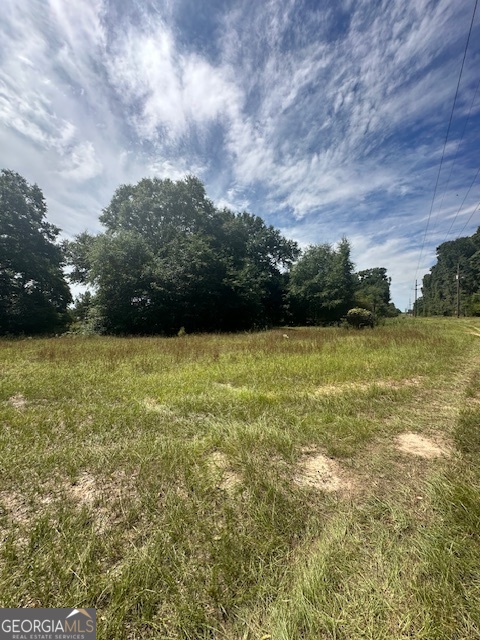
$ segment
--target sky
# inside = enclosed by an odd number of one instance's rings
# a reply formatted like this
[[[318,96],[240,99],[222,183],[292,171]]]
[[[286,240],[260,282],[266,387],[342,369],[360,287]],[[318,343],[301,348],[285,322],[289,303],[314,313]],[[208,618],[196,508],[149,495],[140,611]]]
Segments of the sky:
[[[12,169],[41,188],[47,201],[48,217],[68,239],[83,231],[102,232],[98,217],[121,184],[134,184],[143,177],[180,179],[189,173],[200,177],[215,205],[256,214],[302,245],[337,242],[345,236],[350,240],[356,269],[387,267],[394,304],[403,311],[414,300],[414,286],[435,262],[435,248],[444,241],[472,234],[480,224],[480,88],[480,7],[475,15],[468,49],[467,40],[476,1],[470,0],[2,0],[0,19],[0,168]]]

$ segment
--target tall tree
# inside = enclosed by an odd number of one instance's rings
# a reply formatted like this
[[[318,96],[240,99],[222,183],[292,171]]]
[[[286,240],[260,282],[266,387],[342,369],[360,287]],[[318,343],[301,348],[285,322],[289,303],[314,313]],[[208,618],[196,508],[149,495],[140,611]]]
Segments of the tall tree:
[[[56,332],[63,327],[67,319],[67,307],[72,298],[62,270],[64,260],[61,246],[56,243],[60,230],[46,221],[47,208],[43,194],[37,184],[29,185],[25,179],[17,173],[3,169],[0,175],[0,334],[39,334]]]
[[[387,276],[387,269],[378,267],[360,271],[357,273],[358,281],[355,297],[357,305],[370,311],[376,315],[385,316],[390,314],[390,288],[391,278]]]
[[[291,271],[289,289],[293,321],[297,323],[321,324],[339,321],[352,306],[354,301],[355,281],[353,271],[353,265],[350,258],[350,246],[347,239],[343,239],[336,249],[328,244],[310,246],[294,266]]]
[[[437,262],[423,278],[422,287],[422,297],[417,302],[417,313],[424,315],[455,315],[457,310],[457,272],[460,277],[460,310],[462,314],[476,313],[477,305],[476,297],[480,290],[480,227],[471,237],[464,237],[443,243],[437,247]]]
[[[206,196],[205,189],[200,180],[193,176],[187,176],[184,180],[173,181],[169,179],[145,178],[135,185],[123,185],[116,190],[111,202],[100,216],[100,221],[110,233],[125,231],[135,232],[147,239],[152,249],[156,251],[162,248],[176,237],[200,233],[209,234],[213,232],[218,219],[218,213],[213,204]]]
[[[261,218],[246,212],[236,215],[224,209],[220,241],[223,247],[227,269],[226,283],[227,291],[223,306],[224,321],[226,325],[236,325],[241,328],[279,324],[285,318],[286,304],[286,273],[300,253],[296,243],[283,237],[279,231],[272,226],[267,226]]]
[[[188,331],[243,329],[277,322],[283,311],[284,272],[298,255],[298,248],[294,242],[286,240],[275,228],[266,226],[261,218],[245,213],[236,215],[226,209],[218,211],[207,197],[202,183],[196,178],[189,176],[181,181],[143,179],[136,185],[122,185],[115,193],[109,206],[103,212],[100,218],[107,230],[95,238],[83,233],[67,248],[73,268],[71,279],[92,284],[96,291],[93,303],[107,330],[114,333],[173,333],[183,326]]]

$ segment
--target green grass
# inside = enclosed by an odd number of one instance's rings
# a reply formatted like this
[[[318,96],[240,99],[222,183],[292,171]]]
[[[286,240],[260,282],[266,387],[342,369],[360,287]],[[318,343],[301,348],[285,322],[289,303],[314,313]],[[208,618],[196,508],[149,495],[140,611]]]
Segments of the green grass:
[[[0,606],[96,607],[99,638],[136,638],[253,640],[271,636],[272,640],[439,638],[480,638],[480,471],[480,343],[477,322],[452,319],[402,319],[372,330],[300,328],[250,334],[185,336],[180,338],[63,338],[0,341]],[[340,478],[339,492],[299,483],[303,461],[315,451],[335,461]],[[427,459],[399,452],[395,438],[406,431],[425,435],[450,450],[450,457]]]

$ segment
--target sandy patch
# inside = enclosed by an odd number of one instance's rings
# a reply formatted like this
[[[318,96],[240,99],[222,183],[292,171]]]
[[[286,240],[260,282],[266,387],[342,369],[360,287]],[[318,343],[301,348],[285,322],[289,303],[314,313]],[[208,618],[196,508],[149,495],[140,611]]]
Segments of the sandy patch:
[[[338,463],[334,460],[318,452],[309,452],[300,463],[298,471],[293,481],[299,486],[313,488],[328,492],[349,491],[352,487],[352,482],[348,479]]]
[[[95,478],[86,472],[83,472],[75,483],[68,486],[68,490],[71,496],[77,501],[82,504],[90,507],[93,506],[101,495],[101,492],[97,486]]]
[[[118,473],[113,477],[107,480],[100,480],[87,472],[82,472],[74,483],[66,483],[65,488],[67,492],[76,503],[87,508],[92,514],[97,533],[102,533],[108,528],[115,525],[119,520],[123,511],[122,503],[131,500],[135,492],[132,482],[133,478],[127,478],[124,473]]]
[[[315,390],[314,395],[333,395],[345,393],[351,391],[368,391],[376,388],[395,389],[401,389],[407,387],[415,387],[421,385],[423,381],[423,377],[415,377],[401,380],[379,380],[368,383],[343,383],[323,385]]]
[[[211,467],[213,472],[220,475],[220,479],[217,486],[221,489],[230,492],[232,491],[241,484],[241,479],[240,475],[231,469],[228,458],[224,453],[218,451],[214,451],[210,458]]]
[[[428,438],[412,432],[408,432],[400,435],[396,439],[396,445],[399,450],[404,453],[428,459],[431,459],[449,455],[449,449],[444,445],[441,446]]]
[[[13,521],[23,525],[28,524],[31,516],[30,510],[26,503],[25,499],[20,495],[14,492],[8,491],[2,491],[0,494],[0,515],[6,515]]]
[[[27,401],[23,395],[21,394],[15,394],[15,395],[9,398],[8,403],[15,408],[15,409],[20,410],[24,409],[27,405]]]
[[[30,527],[35,520],[57,504],[64,503],[66,497],[71,499],[79,508],[84,507],[88,509],[96,532],[100,534],[122,521],[125,504],[136,498],[135,490],[132,477],[128,477],[123,473],[118,473],[108,480],[98,479],[86,472],[82,472],[73,484],[65,478],[39,485],[35,495],[25,495],[18,491],[0,491],[0,517],[4,516],[11,522],[23,527]],[[55,518],[55,512],[50,511],[51,518]]]
[[[230,383],[229,382],[225,383],[220,383],[218,382],[214,384],[218,387],[230,390],[236,390],[236,388]]]
[[[227,382],[228,383],[215,383],[216,387],[233,393],[242,394],[248,394],[255,393],[255,390],[244,386],[236,386],[231,383]]]
[[[151,398],[146,398],[143,402],[144,407],[149,411],[150,411],[164,415],[169,416],[175,415],[175,412],[171,408],[166,405],[157,402]]]
[[[53,503],[54,497],[51,493],[42,494],[42,492],[35,496],[34,502],[27,496],[18,491],[0,491],[0,516],[6,516],[12,522],[24,526],[29,526],[32,520],[39,515],[39,510]]]

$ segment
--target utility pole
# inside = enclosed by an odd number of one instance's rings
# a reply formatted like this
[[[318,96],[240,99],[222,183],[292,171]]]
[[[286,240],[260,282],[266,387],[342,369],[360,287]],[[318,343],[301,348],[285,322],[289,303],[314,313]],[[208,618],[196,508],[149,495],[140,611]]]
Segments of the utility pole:
[[[414,317],[418,316],[417,315],[417,280],[415,280],[415,288],[414,305]]]
[[[460,316],[460,271],[459,260],[457,263],[457,272],[456,276],[457,286],[457,294],[456,292],[457,298],[457,307],[456,314],[458,319]]]

